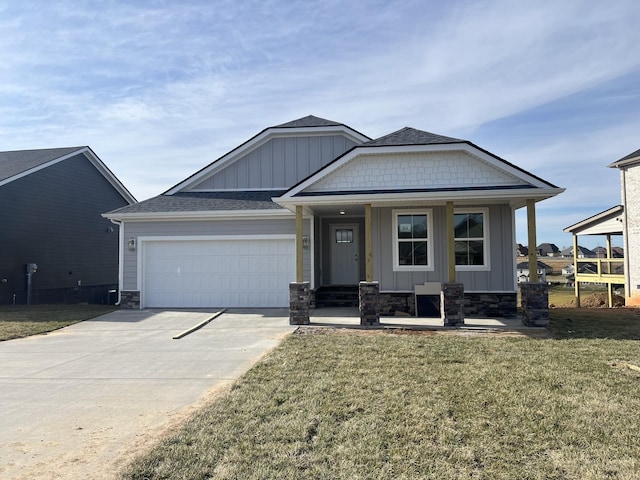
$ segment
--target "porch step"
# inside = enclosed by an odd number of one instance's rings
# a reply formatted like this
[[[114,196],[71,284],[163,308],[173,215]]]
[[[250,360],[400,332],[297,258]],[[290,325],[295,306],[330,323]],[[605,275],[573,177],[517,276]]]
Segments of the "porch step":
[[[358,307],[359,302],[358,297],[359,290],[357,286],[332,286],[330,287],[322,287],[316,291],[315,302],[316,308],[335,307]]]

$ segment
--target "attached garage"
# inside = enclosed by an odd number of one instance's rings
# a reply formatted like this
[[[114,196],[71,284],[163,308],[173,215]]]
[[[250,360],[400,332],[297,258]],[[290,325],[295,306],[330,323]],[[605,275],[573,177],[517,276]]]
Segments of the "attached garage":
[[[199,308],[204,307],[287,307],[289,303],[289,283],[295,280],[295,238],[290,235],[272,235],[258,238],[247,236],[237,237],[148,238],[139,237],[140,254],[141,305],[148,308],[161,307]]]

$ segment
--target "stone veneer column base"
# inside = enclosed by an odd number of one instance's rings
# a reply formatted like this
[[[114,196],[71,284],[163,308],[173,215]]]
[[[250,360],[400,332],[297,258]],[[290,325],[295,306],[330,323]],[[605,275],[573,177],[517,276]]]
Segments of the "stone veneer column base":
[[[120,309],[140,309],[140,291],[126,291],[124,290],[120,292]]]
[[[359,301],[360,323],[363,326],[376,326],[380,325],[380,305],[379,282],[359,282]]]
[[[290,325],[306,325],[310,324],[310,318],[309,314],[310,306],[310,282],[291,282],[289,288],[290,292],[289,321]]]
[[[464,285],[461,283],[443,283],[441,293],[441,314],[445,326],[459,326],[464,324]]]
[[[545,327],[549,325],[549,315],[548,286],[546,283],[520,283],[521,295],[522,321],[525,326],[538,327]]]

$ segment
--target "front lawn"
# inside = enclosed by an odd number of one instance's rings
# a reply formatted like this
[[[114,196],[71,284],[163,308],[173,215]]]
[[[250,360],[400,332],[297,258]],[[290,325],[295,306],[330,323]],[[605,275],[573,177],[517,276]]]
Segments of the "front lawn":
[[[601,310],[553,309],[550,338],[477,335],[443,335],[432,332],[394,332],[341,330],[320,334],[294,334],[238,382],[228,394],[203,410],[182,428],[128,468],[123,478],[133,479],[259,479],[341,478],[346,479],[392,478],[477,479],[640,479],[640,310]]]
[[[75,305],[57,304],[55,305],[36,305],[0,306],[0,341],[7,340],[45,333],[85,320],[108,313],[118,307],[107,305]]]

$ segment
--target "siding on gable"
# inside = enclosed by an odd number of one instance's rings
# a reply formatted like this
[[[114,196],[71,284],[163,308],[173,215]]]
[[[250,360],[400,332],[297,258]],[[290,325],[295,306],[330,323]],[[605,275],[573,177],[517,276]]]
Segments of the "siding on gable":
[[[396,155],[392,162],[387,155],[362,155],[352,160],[305,190],[311,192],[321,192],[400,188],[405,189],[431,187],[450,187],[507,186],[524,185],[524,182],[465,152],[459,151],[448,151],[446,152],[412,153]]]
[[[190,190],[260,189],[284,189],[289,188],[318,170],[357,144],[353,140],[341,135],[314,136],[284,137],[275,137],[245,155],[214,175],[193,186]]]
[[[131,251],[127,247],[128,239],[142,237],[186,237],[236,235],[296,235],[295,218],[284,219],[220,220],[201,221],[203,220],[186,221],[140,222],[124,222],[123,277],[123,290],[138,290],[138,250]],[[304,249],[304,273],[305,279],[310,279],[311,273],[311,260],[310,249]],[[305,220],[303,226],[303,235],[310,235],[310,222]]]
[[[14,292],[18,303],[24,303],[26,296],[26,263],[38,263],[38,271],[32,277],[32,291],[76,288],[79,281],[82,288],[97,285],[116,285],[118,281],[118,227],[100,215],[106,212],[129,204],[84,155],[80,154],[30,174],[0,187],[0,267],[0,303],[10,303]]]

